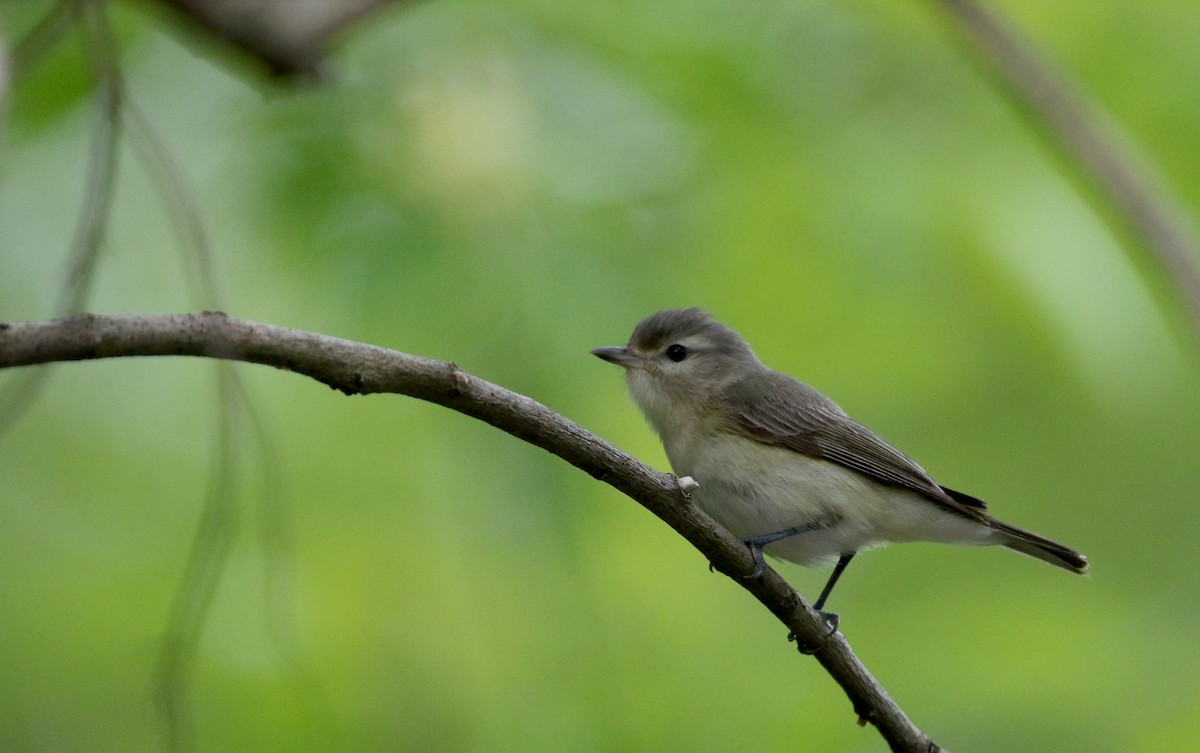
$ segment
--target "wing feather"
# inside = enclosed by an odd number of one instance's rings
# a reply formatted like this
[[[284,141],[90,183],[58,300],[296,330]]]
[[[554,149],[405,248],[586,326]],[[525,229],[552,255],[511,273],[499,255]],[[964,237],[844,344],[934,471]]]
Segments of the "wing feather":
[[[883,483],[912,490],[937,503],[975,517],[987,505],[981,500],[940,486],[913,460],[894,448],[874,433],[849,417],[841,408],[810,386],[777,372],[768,371],[738,381],[725,390],[720,397],[724,414],[733,416],[731,428],[757,441],[786,448],[803,454],[837,463]]]

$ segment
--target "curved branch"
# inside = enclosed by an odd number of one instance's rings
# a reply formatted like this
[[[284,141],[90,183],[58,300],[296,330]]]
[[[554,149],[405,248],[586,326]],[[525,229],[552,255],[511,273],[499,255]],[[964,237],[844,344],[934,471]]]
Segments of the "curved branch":
[[[841,633],[829,635],[827,625],[778,574],[769,568],[762,578],[747,578],[756,566],[746,546],[688,501],[674,475],[657,472],[534,400],[468,374],[453,363],[433,360],[328,336],[231,318],[219,312],[182,315],[132,316],[82,315],[40,322],[0,322],[0,368],[78,360],[138,356],[193,356],[264,364],[313,378],[347,394],[399,393],[438,404],[483,421],[554,454],[634,499],[686,538],[721,572],[751,593],[806,645],[848,696],[861,723],[874,723],[893,751],[930,753],[941,749],[910,721],[852,652]]]
[[[936,0],[1001,83],[1045,131],[1054,144],[1094,186],[1099,196],[1113,207],[1155,267],[1163,273],[1183,307],[1193,336],[1200,339],[1200,251],[1187,216],[1162,188],[1164,181],[1156,176],[1146,160],[1139,160],[1117,128],[1086,102],[1067,77],[999,16],[974,0]]]

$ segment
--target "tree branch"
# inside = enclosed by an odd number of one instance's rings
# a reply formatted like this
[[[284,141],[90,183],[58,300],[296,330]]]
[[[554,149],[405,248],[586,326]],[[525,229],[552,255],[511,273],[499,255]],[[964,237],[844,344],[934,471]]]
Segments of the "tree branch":
[[[182,19],[205,36],[223,41],[264,64],[273,75],[310,79],[319,76],[329,39],[361,18],[390,6],[404,4],[412,0],[312,0],[302,3],[291,0],[160,0],[162,4],[173,8]]]
[[[935,0],[1000,83],[1045,131],[1054,146],[1091,182],[1100,198],[1111,205],[1152,264],[1163,274],[1181,303],[1193,336],[1200,339],[1200,251],[1186,215],[1167,195],[1162,178],[1155,175],[1148,161],[1139,158],[1114,125],[1085,101],[1069,79],[1003,19],[974,0]]]
[[[231,318],[218,312],[197,314],[144,316],[82,315],[40,322],[0,322],[0,368],[79,360],[139,356],[193,356],[264,364],[307,376],[348,394],[398,393],[421,399],[467,414],[552,453],[634,499],[686,538],[719,570],[758,599],[804,644],[847,694],[860,721],[873,723],[893,751],[932,753],[941,749],[914,725],[857,658],[840,632],[829,636],[827,625],[773,569],[758,578],[747,578],[756,566],[745,545],[689,502],[673,475],[657,472],[536,401],[466,373],[453,363],[428,359],[342,339]]]

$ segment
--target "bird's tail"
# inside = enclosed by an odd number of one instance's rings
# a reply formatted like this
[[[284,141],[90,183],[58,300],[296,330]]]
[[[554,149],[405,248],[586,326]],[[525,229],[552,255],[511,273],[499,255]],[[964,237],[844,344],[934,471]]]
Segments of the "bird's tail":
[[[1003,546],[1078,574],[1084,574],[1088,567],[1088,561],[1084,555],[1064,545],[1026,530],[1005,523],[989,517],[989,526],[1008,539],[1003,542]]]

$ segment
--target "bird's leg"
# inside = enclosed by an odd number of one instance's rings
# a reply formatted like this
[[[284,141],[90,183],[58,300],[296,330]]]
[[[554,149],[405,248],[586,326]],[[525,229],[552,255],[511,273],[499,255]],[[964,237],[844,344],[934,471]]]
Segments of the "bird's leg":
[[[841,573],[845,571],[847,566],[858,552],[848,552],[838,557],[838,564],[833,566],[833,572],[829,574],[829,579],[826,583],[826,588],[821,589],[821,596],[818,596],[816,602],[812,603],[812,607],[822,614],[834,614],[831,612],[821,612],[821,609],[829,598],[829,592],[833,590],[834,584],[838,583],[838,578],[841,578]],[[838,627],[835,623],[834,627]]]
[[[743,540],[744,544],[750,549],[756,565],[756,570],[747,578],[756,578],[762,575],[766,568],[763,552],[765,546],[779,540],[804,533],[826,528],[837,522],[837,518],[831,517],[821,518],[787,529],[751,537]]]
[[[852,551],[841,555],[832,572],[830,577],[813,606],[831,625],[835,632],[838,626],[840,617],[835,613],[822,611],[824,606],[833,588],[856,553]]]
[[[824,606],[833,588],[857,552],[849,552],[841,555],[832,572],[830,577],[818,598],[812,605],[813,609],[818,612],[831,628],[829,636],[836,632],[840,623],[840,617],[837,613],[822,611]],[[801,653],[810,654],[814,653],[820,648],[807,644],[799,644],[798,637],[793,633],[789,633],[788,640],[798,642],[798,649]]]

